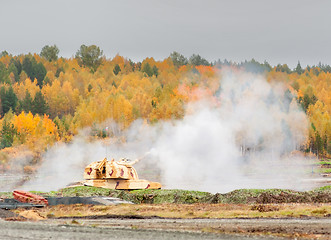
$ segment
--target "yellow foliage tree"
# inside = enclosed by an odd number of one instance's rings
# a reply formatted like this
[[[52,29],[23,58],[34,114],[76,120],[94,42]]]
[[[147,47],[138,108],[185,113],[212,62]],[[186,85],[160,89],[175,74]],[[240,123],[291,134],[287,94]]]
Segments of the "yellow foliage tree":
[[[51,145],[58,140],[57,128],[53,121],[45,114],[42,118],[38,115],[32,116],[34,115],[30,112],[26,114],[23,110],[19,115],[13,117],[12,122],[17,130],[20,143],[24,143],[32,149],[42,151],[48,146],[46,145]]]

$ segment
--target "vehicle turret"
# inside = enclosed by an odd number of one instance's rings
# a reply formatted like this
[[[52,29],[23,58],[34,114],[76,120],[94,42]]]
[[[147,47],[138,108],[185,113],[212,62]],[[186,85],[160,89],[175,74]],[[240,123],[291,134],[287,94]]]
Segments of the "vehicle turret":
[[[137,163],[140,159],[134,161],[124,158],[117,161],[113,159],[108,162],[106,157],[102,161],[98,161],[90,163],[85,169],[84,174],[84,179],[83,184],[89,186],[103,187],[103,188],[128,190],[133,189],[161,189],[161,184],[157,182],[152,182],[138,178],[137,172],[133,166],[133,164]]]

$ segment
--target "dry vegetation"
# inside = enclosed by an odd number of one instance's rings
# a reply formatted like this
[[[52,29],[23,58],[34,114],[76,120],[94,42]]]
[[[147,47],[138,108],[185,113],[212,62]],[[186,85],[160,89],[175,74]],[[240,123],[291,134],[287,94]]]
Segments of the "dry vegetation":
[[[200,204],[138,204],[140,205],[125,204],[113,206],[89,205],[75,204],[77,205],[65,205],[51,206],[39,209],[29,210],[19,209],[14,212],[19,213],[28,218],[29,212],[33,219],[37,214],[31,214],[31,212],[38,212],[39,217],[43,219],[50,218],[61,218],[66,217],[70,218],[77,217],[86,217],[90,216],[97,217],[117,217],[121,216],[134,218],[138,216],[145,217],[178,218],[262,218],[307,217],[331,217],[331,204],[274,204],[260,205],[238,204]]]

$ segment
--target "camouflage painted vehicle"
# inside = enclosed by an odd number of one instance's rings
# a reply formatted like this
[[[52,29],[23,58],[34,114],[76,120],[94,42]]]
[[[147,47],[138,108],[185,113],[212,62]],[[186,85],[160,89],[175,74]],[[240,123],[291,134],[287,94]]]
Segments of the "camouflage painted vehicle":
[[[112,189],[127,190],[142,189],[161,189],[161,184],[157,182],[152,182],[138,178],[138,174],[132,165],[140,160],[130,161],[124,158],[116,162],[113,158],[110,162],[106,158],[101,161],[94,162],[90,164],[85,168],[84,175],[85,180],[81,183],[87,186],[92,186],[105,188]]]

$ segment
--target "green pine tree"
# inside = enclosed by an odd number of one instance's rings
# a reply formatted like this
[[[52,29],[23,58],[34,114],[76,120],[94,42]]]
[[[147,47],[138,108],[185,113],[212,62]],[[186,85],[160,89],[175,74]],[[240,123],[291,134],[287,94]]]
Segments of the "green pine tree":
[[[48,106],[44,97],[40,90],[39,92],[37,92],[33,101],[32,102],[32,113],[35,114],[43,115],[47,113],[48,109]]]
[[[147,63],[143,66],[142,72],[146,73],[149,77],[152,77],[153,75],[153,70],[150,65],[151,64]]]
[[[293,70],[296,72],[301,75],[304,71],[301,66],[300,62],[298,60],[298,63],[295,69]]]
[[[117,64],[116,64],[113,70],[114,74],[117,75],[118,75],[118,74],[121,70],[120,66]]]
[[[4,120],[3,125],[1,131],[0,145],[0,149],[6,148],[7,147],[11,147],[13,143],[14,139],[14,136],[17,135],[17,131],[13,124],[8,123],[6,120]]]
[[[0,91],[0,96],[2,109],[2,113],[4,114],[8,112],[11,108],[14,111],[16,108],[18,100],[16,95],[13,90],[12,86],[10,86],[7,92],[3,86]]]
[[[159,75],[158,68],[154,65],[152,69],[153,73],[156,77]]]
[[[32,112],[32,104],[33,100],[31,96],[29,91],[27,89],[25,95],[24,100],[20,101],[20,110],[26,112],[26,113],[31,112]]]

